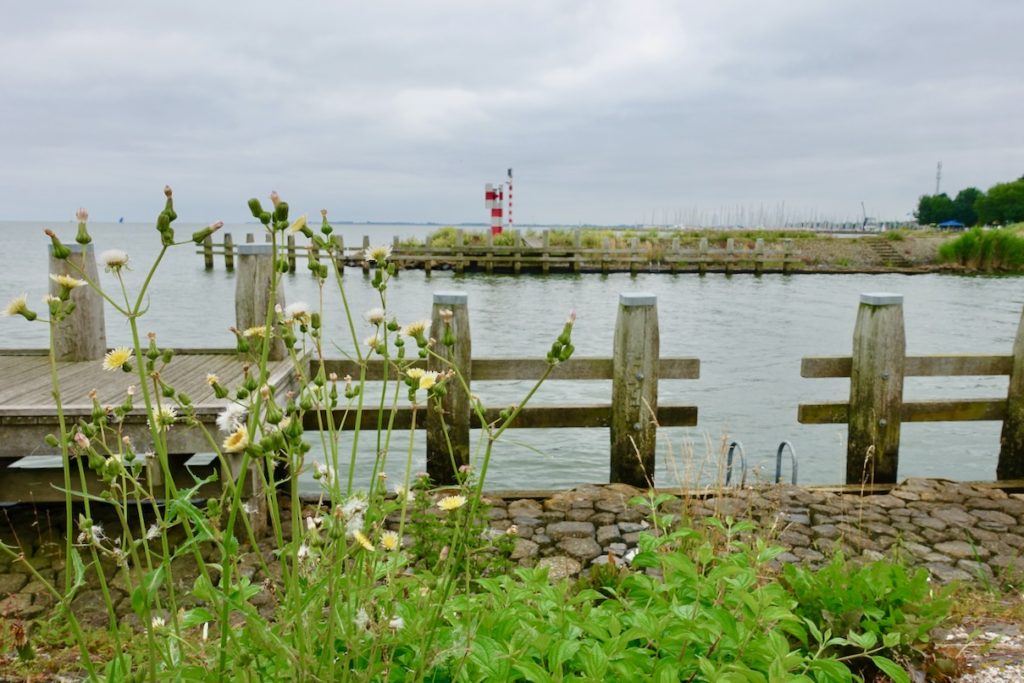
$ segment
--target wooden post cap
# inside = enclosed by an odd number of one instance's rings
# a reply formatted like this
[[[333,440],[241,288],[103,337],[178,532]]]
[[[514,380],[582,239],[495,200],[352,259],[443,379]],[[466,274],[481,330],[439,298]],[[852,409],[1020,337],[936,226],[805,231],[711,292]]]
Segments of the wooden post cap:
[[[902,305],[903,301],[903,295],[892,293],[862,293],[860,297],[860,303],[877,306],[898,305]]]
[[[657,297],[654,293],[646,292],[637,292],[635,293],[620,293],[619,300],[620,305],[628,307],[641,306],[654,306],[657,302]]]
[[[236,254],[240,256],[255,255],[253,256],[266,255],[273,255],[273,244],[246,243],[235,246]]]
[[[440,291],[434,293],[433,300],[433,304],[444,305],[466,305],[468,302],[468,295],[466,292],[450,291]]]

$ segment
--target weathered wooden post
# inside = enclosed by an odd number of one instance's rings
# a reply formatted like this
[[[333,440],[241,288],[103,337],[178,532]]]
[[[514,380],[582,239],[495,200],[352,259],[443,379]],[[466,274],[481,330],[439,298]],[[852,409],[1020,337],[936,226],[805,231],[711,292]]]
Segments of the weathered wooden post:
[[[1022,314],[1013,346],[1013,361],[1009,384],[1006,414],[1002,427],[1000,443],[1000,452],[997,467],[997,480],[1024,479],[1024,314]]]
[[[674,237],[671,241],[669,261],[671,274],[675,274],[677,271],[680,255],[680,240],[678,237]]]
[[[728,275],[732,274],[735,257],[735,239],[731,237],[726,240],[725,267],[725,273]]]
[[[577,229],[573,231],[573,256],[572,269],[574,273],[581,273],[583,256],[581,253],[582,247],[582,230]]]
[[[542,238],[542,274],[549,274],[550,270],[550,231],[546,229],[543,231]]]
[[[517,275],[521,273],[521,251],[523,244],[522,235],[518,229],[512,230],[513,236],[514,251],[513,252],[513,273]]]
[[[754,253],[754,270],[756,275],[761,275],[764,269],[765,249],[765,242],[763,238],[757,238],[755,242]]]
[[[224,262],[226,271],[234,271],[234,251],[233,238],[230,233],[226,233],[223,238],[224,254]]]
[[[493,273],[494,265],[494,254],[492,250],[494,245],[493,237],[494,237],[492,232],[488,230],[485,233],[485,245],[487,249],[484,265],[485,272],[489,274]]]
[[[340,234],[336,234],[331,237],[335,251],[335,263],[339,276],[343,276],[346,262],[343,238]]]
[[[457,379],[453,378],[447,385],[447,390],[439,406],[432,404],[428,406],[426,420],[427,443],[426,462],[427,471],[435,484],[451,484],[456,482],[456,474],[459,467],[470,462],[470,425],[471,411],[470,396]],[[462,292],[438,292],[434,294],[430,337],[438,341],[433,349],[445,362],[432,356],[428,360],[428,369],[443,372],[454,366],[465,380],[466,386],[470,387],[472,366],[468,295]],[[454,343],[450,346],[445,344],[446,324],[450,326],[451,337]],[[451,322],[445,322],[449,311]]]
[[[635,236],[631,238],[629,247],[630,247],[628,256],[629,262],[629,269],[630,275],[635,275],[638,273],[639,263],[638,259],[639,247],[639,238]]]
[[[103,299],[91,286],[81,286],[70,290],[70,299],[75,305],[74,311],[55,326],[54,351],[58,361],[83,361],[103,359],[107,349],[105,330]],[[48,246],[49,260],[49,273],[56,276],[65,275],[80,279],[80,272],[84,272],[92,282],[99,282],[94,245],[65,244],[72,254],[65,260],[54,258],[52,244]],[[54,296],[60,295],[61,286],[51,279],[49,283],[49,293]],[[71,264],[82,270],[76,270]]]
[[[905,356],[905,334],[901,294],[865,293],[861,297],[854,333],[850,382],[846,484],[879,483],[895,483],[897,478]]]
[[[457,274],[463,273],[465,268],[463,247],[464,249],[464,231],[461,229],[456,229],[455,234],[454,251],[455,249],[454,257],[455,261],[454,265],[454,269]]]
[[[608,261],[610,257],[609,251],[610,249],[610,241],[608,237],[604,237],[602,240],[602,251],[600,263],[600,270],[602,274],[608,274]]]
[[[653,484],[655,472],[656,417],[659,358],[659,333],[657,316],[656,295],[648,293],[620,294],[613,349],[612,411],[610,425],[611,458],[610,479],[612,483],[621,482],[644,488]]]
[[[252,244],[255,243],[255,235],[252,233],[247,233],[245,242],[248,244]]]
[[[787,275],[790,271],[790,261],[793,242],[791,238],[785,238],[783,241],[783,261],[782,272]]]
[[[698,252],[698,273],[705,276],[707,269],[708,241],[706,237],[702,237],[699,241]]]
[[[293,273],[296,271],[296,242],[294,234],[287,236],[286,245],[286,257],[288,265],[288,272]]]
[[[241,331],[265,325],[274,269],[274,255],[272,245],[248,243],[237,247],[238,255],[238,273],[236,279],[235,303],[236,327]],[[282,360],[285,356],[284,342],[278,336],[271,339],[269,355],[270,360]],[[283,306],[285,301],[282,282],[278,282],[274,304]]]
[[[370,269],[370,263],[367,257],[371,249],[369,236],[364,235],[362,243],[363,255],[363,260],[361,265],[364,275],[369,275]]]
[[[203,241],[204,270],[212,270],[214,266],[213,239],[212,235],[207,235]]]

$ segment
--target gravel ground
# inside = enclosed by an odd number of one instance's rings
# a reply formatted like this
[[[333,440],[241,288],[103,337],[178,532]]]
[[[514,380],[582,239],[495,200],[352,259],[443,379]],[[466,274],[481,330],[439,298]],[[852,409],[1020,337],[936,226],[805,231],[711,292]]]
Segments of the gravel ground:
[[[944,645],[958,648],[968,668],[968,672],[958,680],[964,683],[1019,683],[1024,680],[1024,637],[1019,624],[994,622],[983,624],[967,624],[955,627],[945,636]]]

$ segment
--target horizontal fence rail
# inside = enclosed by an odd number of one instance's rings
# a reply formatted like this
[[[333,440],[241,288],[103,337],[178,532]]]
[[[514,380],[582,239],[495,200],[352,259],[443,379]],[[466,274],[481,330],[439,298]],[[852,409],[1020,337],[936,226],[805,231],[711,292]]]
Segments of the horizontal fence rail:
[[[1024,316],[1018,329],[1013,355],[958,354],[915,356],[906,356],[901,296],[889,294],[863,294],[854,333],[854,352],[852,356],[810,357],[801,360],[801,376],[808,378],[850,378],[850,399],[843,402],[801,403],[798,407],[798,421],[802,424],[848,424],[848,437],[846,483],[896,483],[901,423],[908,422],[1003,421],[997,476],[1001,481],[1024,477]],[[945,400],[903,401],[902,394],[904,377],[940,377],[945,376],[1011,376],[1007,397]]]

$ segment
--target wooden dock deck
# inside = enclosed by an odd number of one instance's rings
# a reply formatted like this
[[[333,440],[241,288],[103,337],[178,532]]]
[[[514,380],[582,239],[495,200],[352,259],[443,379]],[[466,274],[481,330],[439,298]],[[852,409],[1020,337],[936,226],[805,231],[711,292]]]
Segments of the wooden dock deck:
[[[46,435],[58,433],[59,426],[52,390],[48,358],[45,351],[33,350],[0,351],[0,376],[5,380],[0,386],[0,500],[28,500],[41,501],[64,500],[64,494],[54,486],[64,487],[61,465],[52,458],[37,457],[59,455],[60,450],[45,444]],[[198,420],[219,440],[215,420],[229,400],[216,398],[206,379],[208,372],[218,375],[223,386],[234,387],[242,381],[244,363],[233,349],[180,350],[160,373],[164,381],[191,398]],[[66,423],[69,428],[80,418],[92,415],[91,391],[96,390],[100,405],[118,405],[124,402],[128,386],[139,384],[138,374],[103,370],[102,361],[58,362],[58,374]],[[192,478],[184,463],[194,454],[212,451],[201,428],[176,423],[167,433],[175,480],[184,485],[192,485]],[[141,391],[136,391],[133,410],[121,423],[121,434],[129,436],[136,451],[141,454],[152,447]],[[269,363],[271,385],[278,391],[292,388],[294,377],[290,360]],[[212,466],[191,468],[194,474],[206,476]]]

